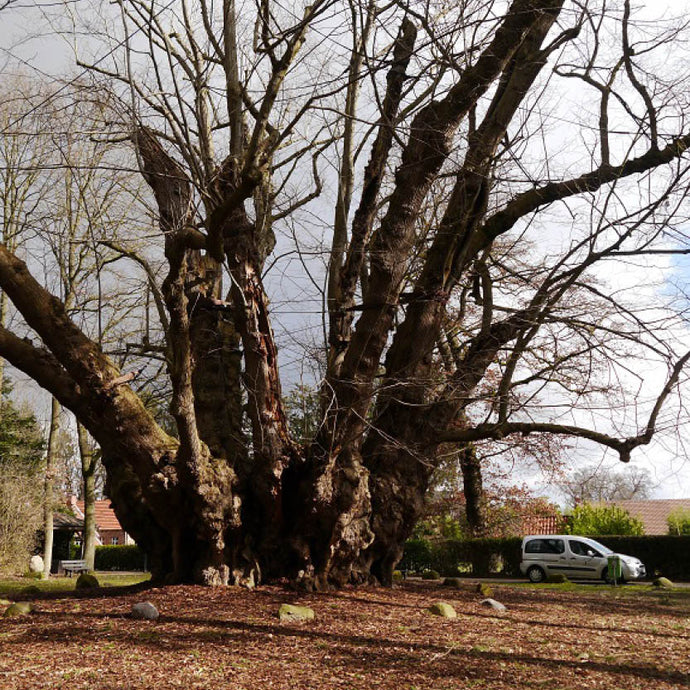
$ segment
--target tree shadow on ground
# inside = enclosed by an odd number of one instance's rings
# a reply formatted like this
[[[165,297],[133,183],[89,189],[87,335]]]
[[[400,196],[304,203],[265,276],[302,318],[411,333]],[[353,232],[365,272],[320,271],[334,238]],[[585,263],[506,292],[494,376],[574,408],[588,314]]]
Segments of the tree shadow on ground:
[[[141,647],[156,654],[190,650],[208,645],[220,649],[242,650],[243,657],[270,653],[274,641],[299,639],[299,652],[309,659],[328,650],[328,658],[344,665],[353,665],[371,674],[423,664],[428,666],[423,675],[430,677],[469,677],[490,679],[491,664],[499,664],[524,678],[548,669],[559,675],[565,672],[581,673],[586,668],[588,672],[681,685],[687,684],[687,676],[679,671],[664,670],[647,663],[622,663],[588,659],[585,666],[580,659],[552,658],[531,653],[471,648],[459,649],[460,642],[448,644],[336,632],[317,627],[297,624],[261,623],[204,617],[163,616],[153,625],[133,620],[125,613],[39,613],[33,615],[32,628],[4,642],[8,649],[12,644],[41,643],[81,646],[85,644],[93,644],[100,632],[107,630],[107,643]],[[101,620],[105,626],[102,631],[83,621]],[[642,636],[650,633],[637,631]]]
[[[94,599],[109,598],[138,593],[155,588],[148,580],[137,584],[120,586],[106,586],[102,587],[68,590],[45,590],[35,591],[33,586],[29,585],[19,590],[13,590],[3,595],[0,591],[1,596],[13,601],[46,601],[68,599]]]

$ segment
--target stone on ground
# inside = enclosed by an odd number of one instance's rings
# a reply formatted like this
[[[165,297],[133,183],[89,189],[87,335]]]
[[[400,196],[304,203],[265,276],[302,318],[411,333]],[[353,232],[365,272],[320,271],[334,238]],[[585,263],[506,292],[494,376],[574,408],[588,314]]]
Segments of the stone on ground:
[[[458,577],[446,577],[443,581],[443,586],[458,588],[458,589],[463,588],[464,584],[463,579]]]
[[[673,589],[675,586],[672,581],[665,577],[659,577],[653,581],[653,586],[666,589]]]
[[[507,609],[505,605],[499,602],[492,598],[487,598],[479,602],[483,605],[491,608],[497,611],[505,612]]]
[[[314,611],[309,607],[286,604],[282,604],[279,608],[278,615],[281,622],[292,621],[302,621],[313,620],[315,616]]]
[[[488,584],[482,582],[477,585],[477,592],[484,597],[488,598],[493,597],[493,591],[492,587]]]
[[[76,589],[93,589],[101,587],[98,580],[94,575],[87,573],[81,573],[78,578],[75,585]]]
[[[160,614],[156,607],[149,601],[136,603],[132,606],[131,615],[132,618],[144,620],[157,620]]]
[[[32,607],[30,602],[19,601],[12,604],[6,609],[3,615],[5,617],[11,617],[22,616],[27,615],[31,613]]]
[[[42,573],[44,568],[44,563],[43,558],[39,555],[35,555],[31,557],[29,564],[29,568],[30,572],[35,573]]]
[[[456,612],[452,605],[445,602],[437,602],[430,606],[428,610],[433,614],[441,617],[453,619],[457,617]]]

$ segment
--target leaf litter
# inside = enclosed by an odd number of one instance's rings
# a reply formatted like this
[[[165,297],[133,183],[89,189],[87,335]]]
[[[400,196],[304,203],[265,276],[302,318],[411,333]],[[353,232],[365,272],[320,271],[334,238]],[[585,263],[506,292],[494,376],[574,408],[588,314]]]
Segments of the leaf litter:
[[[408,581],[392,589],[360,587],[326,594],[307,594],[272,585],[251,591],[237,588],[170,587],[74,597],[34,598],[35,611],[29,616],[0,620],[0,689],[5,690],[156,690],[164,688],[250,690],[373,690],[453,690],[463,688],[576,690],[592,689],[620,690],[684,688],[690,686],[690,611],[686,602],[670,603],[634,594],[604,597],[593,585],[591,594],[498,586],[495,595],[509,610],[499,614],[480,605],[481,596],[470,588],[449,590],[433,583]],[[314,621],[281,623],[276,613],[283,602],[311,607],[316,613]],[[133,620],[129,614],[134,602],[150,600],[161,613],[159,621]],[[428,607],[439,600],[452,604],[458,614],[455,620],[430,615]]]

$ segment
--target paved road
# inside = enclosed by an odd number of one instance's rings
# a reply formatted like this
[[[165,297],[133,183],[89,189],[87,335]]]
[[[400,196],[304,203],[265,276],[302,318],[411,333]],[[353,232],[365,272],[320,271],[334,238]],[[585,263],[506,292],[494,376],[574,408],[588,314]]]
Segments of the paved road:
[[[527,578],[511,578],[489,577],[460,577],[461,580],[471,585],[481,583],[514,585],[521,584],[528,584]],[[577,584],[588,584],[594,586],[606,584],[601,580],[580,580],[574,582]],[[690,582],[681,582],[673,580],[674,585],[681,588],[690,588]],[[652,584],[650,579],[635,581],[629,584]],[[408,577],[405,581],[410,581],[429,582],[418,577]]]

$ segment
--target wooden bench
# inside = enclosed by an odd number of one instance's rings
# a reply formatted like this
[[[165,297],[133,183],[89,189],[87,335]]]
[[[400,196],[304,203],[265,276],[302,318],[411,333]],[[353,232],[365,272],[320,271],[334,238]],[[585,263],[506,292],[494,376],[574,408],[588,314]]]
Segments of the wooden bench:
[[[85,560],[60,560],[58,566],[58,573],[66,573],[71,577],[73,573],[84,573],[89,572]]]

